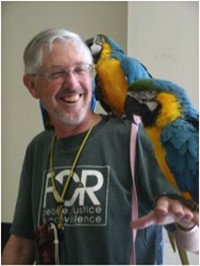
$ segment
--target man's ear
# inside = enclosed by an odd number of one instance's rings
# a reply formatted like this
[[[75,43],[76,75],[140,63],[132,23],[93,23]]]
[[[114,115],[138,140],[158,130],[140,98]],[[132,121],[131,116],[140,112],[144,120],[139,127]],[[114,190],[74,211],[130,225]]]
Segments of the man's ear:
[[[31,75],[27,74],[24,74],[23,79],[24,84],[27,88],[31,94],[34,98],[39,99],[39,94],[38,90],[35,85],[35,83]]]

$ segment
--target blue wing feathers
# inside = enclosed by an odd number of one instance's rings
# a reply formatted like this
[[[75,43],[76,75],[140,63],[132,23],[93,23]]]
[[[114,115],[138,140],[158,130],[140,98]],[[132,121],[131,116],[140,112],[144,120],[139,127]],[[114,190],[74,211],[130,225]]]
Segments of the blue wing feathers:
[[[120,59],[120,65],[127,79],[128,84],[130,84],[139,79],[142,79],[151,78],[151,76],[149,72],[147,70],[145,66],[141,64],[138,60],[131,58],[127,56],[124,56],[124,57]]]
[[[145,66],[136,59],[131,57],[127,56],[122,49],[112,38],[108,37],[107,36],[107,40],[111,48],[111,53],[110,58],[114,58],[118,60],[120,63],[120,65],[125,76],[126,76],[128,84],[130,84],[139,79],[143,79],[150,78],[152,77]]]
[[[192,195],[193,199],[197,202],[199,201],[199,138],[197,129],[193,125],[182,119],[178,119],[164,128],[162,134],[161,138],[161,142],[164,147],[166,151],[166,159],[169,166],[175,178],[178,185],[182,191],[188,191]]]

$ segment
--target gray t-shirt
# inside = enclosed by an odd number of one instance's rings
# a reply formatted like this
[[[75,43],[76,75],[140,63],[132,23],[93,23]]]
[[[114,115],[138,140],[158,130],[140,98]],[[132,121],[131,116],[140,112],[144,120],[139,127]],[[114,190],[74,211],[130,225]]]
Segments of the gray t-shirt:
[[[94,127],[86,143],[76,166],[66,194],[63,209],[63,220],[64,230],[60,244],[60,264],[129,264],[132,247],[132,237],[130,225],[131,215],[132,181],[130,163],[130,136],[131,122],[115,117],[104,116],[102,121]],[[49,157],[53,131],[44,131],[35,137],[29,145],[27,149],[23,166],[18,197],[14,219],[11,230],[12,233],[23,237],[33,238],[36,230],[40,225],[49,221],[57,222],[57,205],[53,195],[50,169],[49,168]],[[152,148],[141,126],[138,131],[135,170],[135,176],[139,205],[139,215],[147,213],[152,207],[153,201],[161,193],[172,192],[171,188],[162,176],[153,155]],[[54,148],[53,169],[56,187],[60,194],[68,176],[74,159],[85,134],[83,133],[64,139],[57,139]],[[162,239],[161,228],[153,226],[149,229],[138,231],[136,242],[137,264],[154,264],[162,252]]]

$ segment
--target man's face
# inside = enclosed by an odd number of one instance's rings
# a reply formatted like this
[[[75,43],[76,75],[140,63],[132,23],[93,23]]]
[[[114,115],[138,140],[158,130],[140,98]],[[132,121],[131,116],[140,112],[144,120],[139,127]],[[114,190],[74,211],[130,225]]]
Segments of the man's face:
[[[85,58],[71,43],[61,42],[56,41],[53,46],[53,49],[50,54],[46,49],[44,52],[43,65],[39,71],[39,73],[47,73],[49,74],[36,76],[34,79],[35,86],[37,90],[37,96],[40,100],[45,108],[48,112],[51,118],[51,122],[54,124],[57,120],[66,124],[76,124],[81,122],[86,116],[90,108],[90,103],[92,95],[92,83],[88,64]],[[70,69],[66,73],[65,69]]]

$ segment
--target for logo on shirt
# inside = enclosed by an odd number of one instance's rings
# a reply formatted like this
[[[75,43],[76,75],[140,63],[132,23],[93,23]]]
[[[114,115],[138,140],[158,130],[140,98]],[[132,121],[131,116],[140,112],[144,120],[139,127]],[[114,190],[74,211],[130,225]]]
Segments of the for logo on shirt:
[[[107,215],[109,188],[110,166],[77,166],[74,172],[67,191],[65,197],[63,208],[63,226],[105,226],[107,223]],[[56,202],[53,195],[53,189],[51,179],[51,174],[48,170],[44,175],[43,193],[42,200],[40,204],[39,213],[38,217],[41,217],[43,222],[52,221],[56,223],[58,218]],[[60,196],[63,188],[70,171],[70,167],[68,168],[57,167],[53,169],[55,177],[55,184]]]

